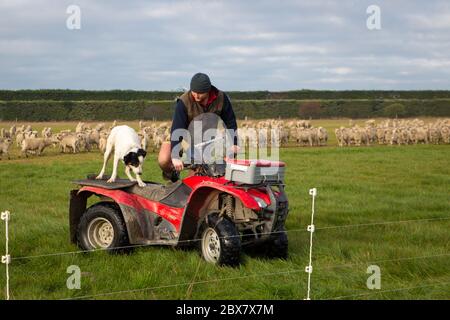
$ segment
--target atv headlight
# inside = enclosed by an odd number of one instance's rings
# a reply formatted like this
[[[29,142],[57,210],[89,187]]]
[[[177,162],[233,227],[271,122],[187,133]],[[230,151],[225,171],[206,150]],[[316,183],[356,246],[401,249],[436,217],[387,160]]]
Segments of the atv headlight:
[[[253,197],[258,204],[260,208],[264,208],[268,206],[266,202],[262,199],[258,197],[254,196]]]

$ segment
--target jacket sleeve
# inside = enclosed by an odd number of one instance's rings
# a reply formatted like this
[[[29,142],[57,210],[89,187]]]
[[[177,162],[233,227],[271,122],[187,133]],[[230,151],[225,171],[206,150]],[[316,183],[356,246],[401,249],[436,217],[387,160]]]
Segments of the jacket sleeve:
[[[231,102],[227,95],[225,93],[224,95],[224,102],[221,114],[221,117],[225,124],[228,130],[233,130],[234,134],[234,144],[236,145],[238,144],[237,129],[237,123],[235,114],[232,107]]]
[[[178,99],[173,117],[171,131],[171,150],[182,141],[182,137],[180,137],[177,141],[176,137],[172,137],[173,132],[178,129],[187,129],[188,127],[188,119],[186,109],[184,104],[182,100]]]

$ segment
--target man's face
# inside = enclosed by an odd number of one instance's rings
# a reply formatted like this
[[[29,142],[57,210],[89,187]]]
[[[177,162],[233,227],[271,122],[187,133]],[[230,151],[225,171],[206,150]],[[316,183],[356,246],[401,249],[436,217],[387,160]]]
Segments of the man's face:
[[[192,95],[195,101],[198,102],[202,103],[206,103],[207,100],[209,96],[209,94],[208,92],[204,93],[199,93],[192,91]]]

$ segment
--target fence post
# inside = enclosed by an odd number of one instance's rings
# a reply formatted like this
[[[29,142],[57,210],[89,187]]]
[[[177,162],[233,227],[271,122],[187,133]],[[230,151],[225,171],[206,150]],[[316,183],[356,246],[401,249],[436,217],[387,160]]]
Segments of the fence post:
[[[317,195],[317,188],[313,188],[309,190],[309,193],[312,197],[312,209],[311,220],[311,224],[307,226],[307,231],[311,232],[310,233],[310,247],[309,258],[309,262],[308,266],[306,266],[305,270],[308,274],[308,282],[307,295],[306,300],[312,300],[310,299],[311,279],[311,275],[313,271],[312,262],[312,258],[313,238],[313,234],[315,230],[314,222],[315,204],[315,198]]]
[[[5,242],[6,250],[6,254],[1,257],[1,261],[3,265],[4,263],[6,267],[6,300],[10,300],[9,289],[9,265],[11,261],[11,258],[9,254],[9,233],[8,235],[9,228],[9,224],[8,224],[10,217],[10,213],[9,211],[5,211],[1,213],[1,220],[5,220],[5,230],[6,244]]]

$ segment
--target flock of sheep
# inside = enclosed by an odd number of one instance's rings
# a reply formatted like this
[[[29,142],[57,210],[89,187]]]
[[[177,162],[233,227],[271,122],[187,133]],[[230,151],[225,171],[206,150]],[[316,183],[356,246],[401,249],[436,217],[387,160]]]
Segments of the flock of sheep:
[[[18,126],[14,125],[8,129],[0,128],[0,156],[10,158],[9,150],[14,141],[21,152],[21,156],[26,157],[30,154],[41,155],[46,148],[51,146],[55,147],[59,147],[60,151],[64,153],[68,152],[75,153],[97,149],[104,153],[106,146],[107,138],[112,128],[117,125],[116,121],[107,129],[104,123],[100,123],[92,128],[83,122],[79,122],[74,132],[70,130],[62,130],[55,134],[51,128],[46,127],[39,133],[29,125]],[[140,129],[138,133],[141,139],[142,147],[147,150],[152,142],[153,150],[159,149],[163,141],[168,138],[170,131],[170,123],[166,122],[160,123],[154,123],[146,127],[141,120],[139,123]]]
[[[8,129],[0,128],[0,159],[5,156],[9,157],[9,150],[14,141],[20,149],[22,156],[26,157],[30,154],[40,155],[48,146],[59,147],[61,152],[75,153],[97,149],[103,153],[106,146],[106,141],[110,131],[118,123],[114,121],[107,129],[104,123],[98,123],[94,128],[85,123],[79,122],[74,132],[70,130],[63,130],[55,134],[51,128],[46,127],[39,133],[29,125],[12,126]],[[351,122],[350,127],[342,127],[335,129],[336,138],[339,146],[357,146],[375,144],[385,144],[392,145],[426,143],[438,144],[443,143],[450,144],[450,119],[442,119],[427,123],[418,119],[411,120],[387,119],[378,123],[374,120],[366,120],[364,128]],[[326,129],[322,127],[314,128],[309,120],[296,120],[284,121],[276,119],[269,119],[261,121],[250,121],[246,120],[241,122],[238,131],[239,145],[244,146],[256,147],[277,146],[286,146],[290,141],[300,146],[325,146],[328,141],[328,134]],[[143,121],[139,121],[139,129],[138,134],[141,140],[141,145],[146,151],[151,147],[153,151],[158,150],[163,142],[169,140],[170,134],[170,122],[153,123],[146,125]]]
[[[322,127],[314,128],[309,120],[292,120],[287,122],[282,120],[268,119],[270,120],[258,121],[244,121],[238,131],[238,137],[241,146],[249,145],[251,147],[282,146],[286,146],[290,141],[294,141],[301,146],[323,146],[327,144],[328,138],[328,133],[326,129]]]
[[[339,146],[357,146],[374,144],[397,145],[415,144],[422,143],[439,144],[443,143],[447,144],[450,143],[450,119],[441,119],[427,124],[423,121],[418,119],[410,120],[388,119],[376,124],[375,120],[369,120],[365,122],[365,126],[361,127],[357,125],[351,125],[351,127],[341,127],[335,130],[336,137]]]

